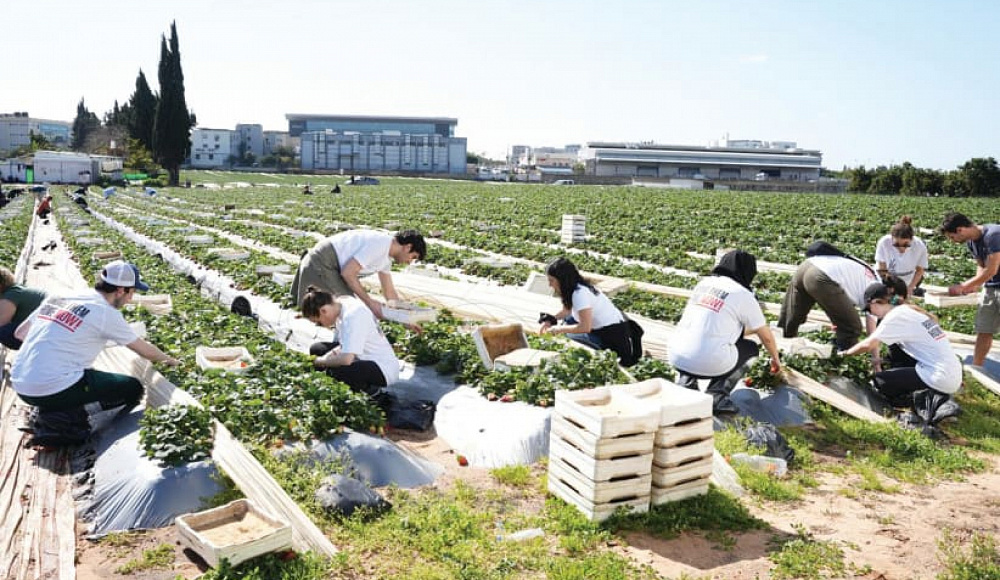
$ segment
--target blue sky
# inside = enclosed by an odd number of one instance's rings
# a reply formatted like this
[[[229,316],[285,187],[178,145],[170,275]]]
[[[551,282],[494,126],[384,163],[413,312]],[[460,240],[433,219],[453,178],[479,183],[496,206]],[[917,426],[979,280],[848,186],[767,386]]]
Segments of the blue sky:
[[[702,145],[720,138],[796,141],[800,147],[822,150],[827,168],[909,162],[919,166],[950,169],[973,157],[1000,156],[1000,33],[1000,3],[985,1],[701,1],[423,0],[286,0],[282,2],[189,0],[129,2],[121,0],[43,0],[4,4],[0,41],[4,53],[0,112],[27,111],[34,117],[72,120],[80,97],[98,115],[130,97],[140,67],[156,91],[160,38],[177,21],[188,102],[203,127],[231,128],[237,123],[262,123],[265,129],[287,130],[286,113],[446,116],[459,119],[457,134],[468,138],[470,150],[499,157],[514,143],[538,146],[613,140]]]

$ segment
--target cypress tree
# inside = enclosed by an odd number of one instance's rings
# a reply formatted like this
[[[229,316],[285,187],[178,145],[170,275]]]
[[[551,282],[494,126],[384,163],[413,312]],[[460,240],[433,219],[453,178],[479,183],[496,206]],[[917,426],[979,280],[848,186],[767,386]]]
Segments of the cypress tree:
[[[158,162],[168,171],[170,185],[179,185],[179,172],[181,163],[187,158],[190,148],[190,130],[194,122],[194,116],[187,110],[176,26],[175,21],[171,26],[171,35],[169,49],[165,38],[161,36],[161,55],[158,73],[160,88],[160,96],[156,109],[155,121],[153,129],[153,152]]]
[[[95,129],[100,127],[100,121],[97,116],[86,108],[83,97],[77,106],[77,113],[72,126],[72,135],[71,148],[78,151],[82,150],[86,141],[87,136]]]
[[[130,137],[137,140],[148,150],[152,150],[153,132],[157,111],[158,98],[151,90],[144,74],[140,68],[135,84],[135,92],[131,95],[128,107],[130,112],[128,128]]]

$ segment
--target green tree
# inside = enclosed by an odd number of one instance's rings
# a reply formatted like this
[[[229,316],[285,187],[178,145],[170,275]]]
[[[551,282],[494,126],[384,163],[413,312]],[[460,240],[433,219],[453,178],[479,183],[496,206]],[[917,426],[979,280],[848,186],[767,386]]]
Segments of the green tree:
[[[158,173],[160,168],[156,165],[150,152],[138,139],[132,138],[128,138],[126,146],[126,152],[124,164],[125,169],[132,173],[144,173],[151,175]]]
[[[865,166],[862,165],[857,168],[846,170],[849,180],[848,191],[864,193],[868,192],[871,185],[872,177],[872,173],[866,170]]]
[[[160,97],[157,105],[153,133],[153,152],[155,157],[168,173],[170,185],[179,186],[180,166],[188,156],[190,149],[190,132],[195,123],[195,117],[188,109],[186,104],[183,75],[175,21],[171,26],[171,34],[169,46],[165,37],[161,37],[161,54],[158,72],[160,88]]]
[[[994,157],[987,158],[974,158],[961,165],[958,170],[968,196],[975,197],[995,197],[1000,196],[1000,170]]]
[[[128,127],[130,136],[139,141],[148,150],[152,150],[153,142],[153,133],[157,112],[158,96],[151,91],[143,71],[140,69],[135,82],[135,90],[131,96],[128,105],[130,112]]]
[[[87,109],[83,97],[77,106],[77,113],[72,126],[72,133],[71,150],[81,151],[87,141],[87,136],[101,125],[100,121],[96,115]]]

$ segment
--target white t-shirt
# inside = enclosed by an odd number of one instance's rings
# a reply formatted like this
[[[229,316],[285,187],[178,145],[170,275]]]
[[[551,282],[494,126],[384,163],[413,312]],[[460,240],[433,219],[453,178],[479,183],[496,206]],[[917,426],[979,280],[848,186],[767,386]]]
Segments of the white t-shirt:
[[[580,320],[579,311],[591,308],[592,323],[591,328],[598,329],[624,321],[624,316],[605,294],[599,291],[595,294],[588,287],[578,284],[571,298],[572,305],[571,312],[572,316],[578,321]]]
[[[701,280],[695,287],[678,324],[675,338],[670,342],[668,358],[674,366],[688,373],[705,377],[719,376],[733,369],[738,359],[738,353],[735,343],[747,331],[756,330],[766,325],[765,317],[753,293],[731,278],[723,276],[710,276]]]
[[[366,305],[356,298],[342,297],[338,299],[342,306],[341,315],[336,324],[341,345],[341,353],[353,353],[358,359],[372,361],[376,363],[386,379],[387,385],[398,381],[400,370],[400,365],[391,346],[385,337],[374,315]]]
[[[11,370],[11,381],[17,393],[37,397],[55,394],[68,388],[82,378],[84,370],[90,367],[109,341],[123,346],[139,338],[117,309],[108,304],[103,295],[94,290],[85,294],[69,297],[51,297],[44,301],[26,322],[31,326]]]
[[[866,288],[871,284],[879,281],[875,272],[871,269],[851,259],[837,256],[814,256],[807,259],[813,266],[817,267],[840,286],[859,309],[865,307],[864,293]]]
[[[393,237],[392,235],[371,230],[357,229],[338,233],[330,238],[331,243],[336,251],[341,271],[345,268],[352,258],[361,265],[360,275],[365,276],[377,272],[390,270],[392,263],[389,253]]]
[[[918,266],[926,270],[928,266],[928,254],[926,244],[918,237],[912,238],[910,247],[902,252],[893,245],[893,237],[888,234],[879,239],[876,247],[875,258],[876,263],[881,262],[885,263],[889,273],[903,279],[908,286],[915,275]]]
[[[898,344],[903,350],[917,361],[916,370],[919,377],[929,386],[938,391],[949,394],[956,392],[960,387],[962,380],[962,367],[951,346],[945,333],[933,319],[909,306],[903,305],[894,308],[886,315],[871,336],[887,344]]]

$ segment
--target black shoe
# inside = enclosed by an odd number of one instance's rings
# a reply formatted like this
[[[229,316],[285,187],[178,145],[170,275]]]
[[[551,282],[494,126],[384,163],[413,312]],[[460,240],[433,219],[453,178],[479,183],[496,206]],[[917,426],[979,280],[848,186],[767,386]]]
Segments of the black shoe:
[[[718,415],[735,414],[739,412],[739,409],[733,401],[726,395],[719,396],[714,396],[713,411],[713,415]]]
[[[953,399],[949,399],[940,405],[937,409],[930,424],[936,425],[945,420],[956,420],[962,414],[963,410]]]

